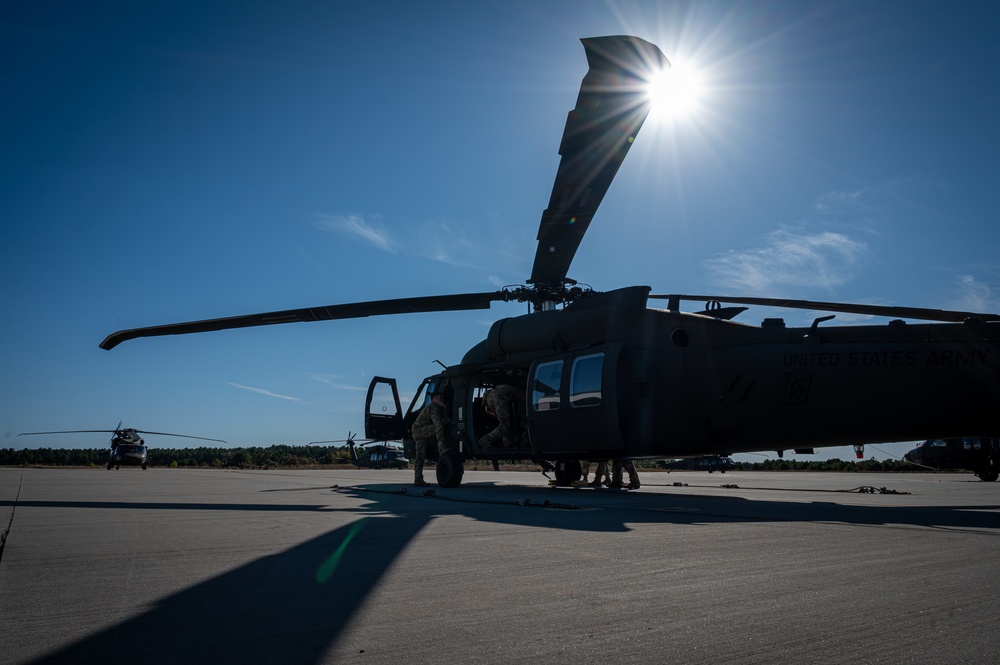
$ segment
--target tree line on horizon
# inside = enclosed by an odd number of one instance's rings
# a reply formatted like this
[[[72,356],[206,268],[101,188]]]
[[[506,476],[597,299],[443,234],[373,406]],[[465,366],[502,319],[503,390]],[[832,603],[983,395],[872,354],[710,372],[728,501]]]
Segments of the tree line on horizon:
[[[150,448],[148,455],[149,466],[176,468],[209,468],[260,469],[278,467],[303,467],[323,465],[349,465],[351,461],[349,447],[342,446],[272,445],[267,447],[216,448],[212,447],[182,448]],[[851,472],[929,472],[933,470],[896,460],[842,460],[835,458],[826,460],[807,461],[779,459],[769,459],[759,462],[737,463],[740,470],[757,471],[828,471]],[[18,450],[8,448],[0,450],[0,466],[101,467],[108,463],[109,449],[67,449],[39,448]],[[635,463],[639,469],[653,470],[659,466],[655,460],[640,460]]]

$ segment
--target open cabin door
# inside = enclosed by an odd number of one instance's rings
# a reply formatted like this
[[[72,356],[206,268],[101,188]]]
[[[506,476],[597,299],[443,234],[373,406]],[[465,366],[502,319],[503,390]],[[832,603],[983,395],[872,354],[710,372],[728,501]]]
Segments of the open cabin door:
[[[395,379],[375,376],[372,380],[368,390],[365,407],[365,438],[383,441],[402,440],[404,435],[403,418]]]

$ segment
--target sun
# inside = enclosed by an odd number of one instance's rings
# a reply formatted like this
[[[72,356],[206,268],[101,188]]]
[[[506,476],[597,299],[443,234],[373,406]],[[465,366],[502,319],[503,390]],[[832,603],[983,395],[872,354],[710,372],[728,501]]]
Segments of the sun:
[[[657,73],[648,83],[647,94],[652,104],[651,113],[661,118],[673,120],[685,120],[697,114],[704,92],[704,81],[697,69],[686,63],[674,61],[672,66]]]

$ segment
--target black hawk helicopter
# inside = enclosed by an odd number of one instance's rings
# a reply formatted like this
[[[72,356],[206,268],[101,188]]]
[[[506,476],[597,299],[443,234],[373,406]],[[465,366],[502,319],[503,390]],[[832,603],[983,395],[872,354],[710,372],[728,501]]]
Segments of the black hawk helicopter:
[[[689,458],[685,458],[665,460],[657,460],[658,467],[669,471],[674,470],[684,470],[707,471],[710,473],[717,471],[724,473],[728,470],[736,470],[740,468],[738,464],[728,456],[723,456],[712,455]]]
[[[635,286],[599,293],[567,277],[572,258],[649,111],[648,82],[670,63],[656,46],[633,36],[613,36],[582,39],[589,65],[574,109],[569,112],[559,151],[561,157],[549,203],[541,217],[532,272],[525,285],[497,291],[359,302],[124,330],[109,335],[99,346],[107,350],[133,338],[213,331],[254,326],[420,312],[486,309],[495,301],[530,302],[532,312],[494,322],[486,338],[467,352],[462,361],[423,381],[405,414],[401,409],[394,379],[373,378],[366,404],[366,438],[404,441],[408,454],[413,447],[409,428],[434,391],[443,392],[449,405],[448,450],[437,461],[437,480],[442,487],[460,484],[465,459],[530,460],[555,469],[557,483],[569,484],[579,479],[582,459],[691,457],[765,450],[811,452],[816,447],[1000,434],[1000,316],[990,313],[719,295],[652,295],[650,286]],[[780,318],[766,318],[757,326],[731,320],[752,305],[887,317],[885,325],[827,326],[834,314],[818,316],[809,327],[790,327]],[[498,424],[484,411],[483,394],[499,385],[511,385],[519,396],[508,404],[509,426],[519,429],[504,449],[483,445],[480,438]],[[684,301],[706,303],[700,312],[681,312]],[[666,309],[647,308],[649,299],[665,300]]]
[[[904,459],[911,463],[940,470],[946,469],[965,470],[971,471],[984,482],[995,482],[1000,476],[1000,439],[981,437],[961,437],[963,438],[935,439],[925,441],[903,455]]]
[[[346,443],[349,449],[351,461],[357,468],[388,469],[406,468],[410,465],[402,447],[391,445],[386,441],[364,440],[356,443],[354,434],[349,432],[347,440],[339,440],[315,441],[308,444]]]
[[[113,467],[117,470],[122,466],[140,466],[143,470],[147,470],[148,460],[148,448],[140,434],[148,434],[179,437],[227,443],[223,440],[186,435],[138,430],[133,428],[122,428],[121,423],[113,430],[82,430],[39,432],[26,432],[18,435],[37,435],[79,433],[111,433],[110,450],[107,466],[108,471]]]

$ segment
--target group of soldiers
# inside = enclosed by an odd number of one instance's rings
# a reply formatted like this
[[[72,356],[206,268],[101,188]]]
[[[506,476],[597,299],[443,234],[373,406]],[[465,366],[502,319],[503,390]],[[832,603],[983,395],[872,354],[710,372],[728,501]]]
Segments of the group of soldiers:
[[[508,385],[497,385],[483,396],[483,404],[486,414],[497,419],[498,425],[479,440],[481,448],[515,448],[520,446],[519,438],[523,436],[521,420],[518,416],[516,406],[519,396],[515,387]],[[427,445],[436,441],[440,456],[448,451],[445,435],[445,427],[451,421],[442,392],[432,392],[430,402],[422,409],[411,427],[411,433],[416,445],[414,464],[414,485],[418,487],[429,486],[423,476]],[[639,489],[640,484],[634,463],[630,460],[598,461],[594,481],[589,484],[595,487],[603,485],[613,488]],[[583,481],[586,482],[592,462],[588,461],[583,464]],[[628,485],[622,484],[624,472],[629,475]]]
[[[498,385],[484,394],[483,403],[486,414],[497,419],[498,425],[480,439],[479,444],[484,448],[513,448],[518,447],[523,427],[515,406],[519,398],[516,388],[509,385]],[[426,446],[436,441],[439,455],[443,455],[448,450],[445,437],[445,427],[450,421],[443,393],[437,391],[430,393],[431,400],[420,412],[411,427],[411,434],[415,442],[414,477],[414,486],[421,487],[430,485],[423,479],[423,470],[426,459]]]
[[[588,461],[582,463],[582,481],[587,484],[590,468],[593,464],[597,464],[593,481],[589,482],[590,486],[595,487],[606,486],[613,489],[629,488],[627,489],[639,489],[641,485],[636,468],[632,460],[621,460]],[[627,473],[629,481],[627,485],[623,483],[623,476]]]

